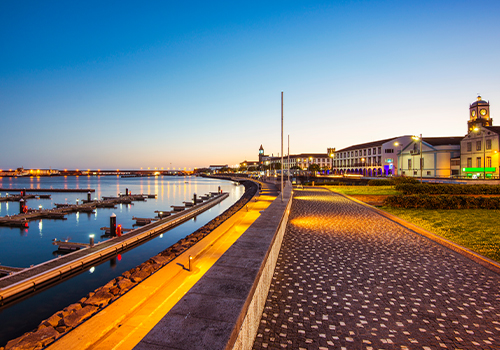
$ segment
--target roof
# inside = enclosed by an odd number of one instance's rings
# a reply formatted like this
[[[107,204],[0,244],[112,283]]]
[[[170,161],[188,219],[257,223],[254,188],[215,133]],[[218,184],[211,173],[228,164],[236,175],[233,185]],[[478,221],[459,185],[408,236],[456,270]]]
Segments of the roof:
[[[259,150],[264,150],[262,145],[261,143]]]
[[[398,138],[399,137],[394,137],[392,138],[386,139],[360,144],[355,145],[336,151],[336,153],[341,152],[353,150],[356,150],[362,148],[367,148],[380,146],[385,143]]]
[[[460,145],[461,140],[463,140],[464,136],[459,136],[461,137],[423,137],[423,141],[433,146],[448,145]]]
[[[482,126],[485,128],[491,131],[500,135],[500,126]]]
[[[489,104],[489,102],[488,101],[481,100],[473,102],[470,106],[473,107],[480,105],[484,106],[488,106]]]

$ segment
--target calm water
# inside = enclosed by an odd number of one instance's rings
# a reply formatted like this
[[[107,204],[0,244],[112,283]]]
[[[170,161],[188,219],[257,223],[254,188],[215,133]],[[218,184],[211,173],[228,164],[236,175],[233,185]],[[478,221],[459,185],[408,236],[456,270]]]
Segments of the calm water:
[[[120,205],[115,209],[97,209],[95,214],[69,214],[66,221],[45,219],[30,222],[28,229],[0,227],[0,264],[18,267],[28,267],[52,259],[56,254],[56,246],[52,245],[52,239],[69,239],[75,242],[89,242],[89,234],[95,234],[95,241],[102,240],[100,227],[109,226],[109,218],[112,213],[116,214],[118,224],[125,228],[132,228],[134,222],[131,217],[155,217],[155,210],[169,211],[171,205],[179,205],[191,199],[194,192],[198,195],[217,191],[218,186],[230,194],[229,198],[193,219],[135,248],[59,284],[19,302],[0,309],[0,346],[4,346],[7,341],[35,328],[42,320],[76,301],[113,278],[145,261],[205,224],[228,208],[238,200],[244,192],[244,187],[227,181],[194,177],[160,177],[122,178],[108,176],[100,177],[81,177],[0,178],[0,188],[92,188],[96,190],[91,197],[114,196],[128,188],[132,193],[157,194],[157,198],[128,205]],[[55,203],[75,203],[77,199],[87,198],[87,193],[51,193],[52,199],[29,199],[26,204],[31,208],[53,208]],[[0,202],[0,216],[17,214],[19,210],[19,202]],[[3,189],[0,193],[3,197],[7,191]]]

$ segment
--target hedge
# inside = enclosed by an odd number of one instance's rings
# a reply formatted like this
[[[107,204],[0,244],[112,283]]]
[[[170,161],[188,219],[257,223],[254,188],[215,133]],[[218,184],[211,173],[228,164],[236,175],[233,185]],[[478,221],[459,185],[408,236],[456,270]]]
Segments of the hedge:
[[[393,181],[386,179],[379,179],[375,180],[369,180],[367,184],[369,186],[392,186],[394,185]]]
[[[500,197],[479,197],[463,196],[441,195],[433,196],[419,194],[415,195],[396,195],[387,197],[384,201],[384,205],[399,208],[413,208],[436,209],[500,209]]]
[[[431,184],[427,183],[419,184],[411,184],[403,183],[395,186],[395,189],[405,195],[416,194],[464,194],[479,195],[484,194],[489,195],[496,194],[500,194],[500,185],[474,185],[452,184]]]

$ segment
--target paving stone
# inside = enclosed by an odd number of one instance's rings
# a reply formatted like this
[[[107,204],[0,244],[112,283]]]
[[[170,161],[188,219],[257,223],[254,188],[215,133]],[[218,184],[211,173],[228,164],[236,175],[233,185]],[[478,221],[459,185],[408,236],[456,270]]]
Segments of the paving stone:
[[[296,349],[500,349],[500,276],[464,257],[408,230],[365,207],[346,198],[323,189],[294,190],[294,197],[288,226],[286,231],[253,349],[289,348]]]

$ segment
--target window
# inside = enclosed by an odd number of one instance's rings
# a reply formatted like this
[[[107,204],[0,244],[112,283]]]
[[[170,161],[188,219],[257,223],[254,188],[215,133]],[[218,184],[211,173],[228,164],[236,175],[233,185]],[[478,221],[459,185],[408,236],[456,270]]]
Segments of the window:
[[[413,160],[409,159],[408,160],[408,169],[410,170],[412,167],[412,162],[411,161]]]
[[[405,171],[402,171],[402,175],[405,175]]]
[[[381,165],[381,156],[378,156],[378,165]]]
[[[368,158],[368,166],[371,166],[371,158]]]
[[[427,171],[427,175],[430,176],[431,175],[431,171]]]
[[[482,167],[481,157],[477,157],[476,160],[476,167]]]
[[[394,153],[394,149],[386,149],[385,148],[384,153]]]
[[[452,159],[451,162],[451,166],[460,166],[460,160],[458,159]]]
[[[413,175],[417,175],[417,171],[415,170],[414,169]]]
[[[491,157],[486,157],[486,161],[487,165],[485,166],[489,167],[492,167],[492,162]]]
[[[363,151],[365,157],[367,154],[367,153],[366,149]]]
[[[355,151],[355,156],[358,156],[358,151]]]
[[[491,150],[491,139],[487,139],[489,140],[486,140],[486,150]]]
[[[467,152],[471,152],[472,150],[472,143],[471,142],[467,142]]]
[[[481,151],[481,141],[476,141],[476,151]]]
[[[368,155],[371,155],[371,149],[368,149]]]
[[[381,154],[381,147],[378,147],[378,154]]]
[[[472,158],[467,158],[467,167],[470,168],[472,167]]]
[[[373,152],[372,150],[373,154],[376,154],[376,148],[373,148]]]

